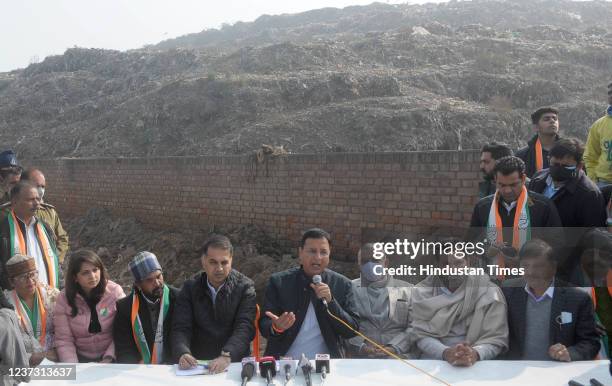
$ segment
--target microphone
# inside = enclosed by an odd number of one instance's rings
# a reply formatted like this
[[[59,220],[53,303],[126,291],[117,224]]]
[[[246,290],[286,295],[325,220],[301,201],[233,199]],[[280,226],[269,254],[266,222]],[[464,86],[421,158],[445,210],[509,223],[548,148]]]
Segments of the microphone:
[[[322,283],[322,280],[321,275],[314,275],[312,278],[313,283],[316,285],[318,285]],[[327,301],[323,298],[321,300],[323,304],[327,309],[328,306]]]
[[[312,367],[310,361],[306,358],[305,354],[302,354],[301,358],[298,364],[302,371],[305,379],[306,385],[307,386],[312,386],[312,382],[311,375]]]
[[[315,360],[315,364],[316,372],[321,374],[322,380],[326,380],[326,374],[329,373],[330,355],[326,354],[316,354]]]
[[[281,370],[285,377],[285,381],[284,383],[285,385],[290,381],[292,377],[297,371],[297,361],[292,359],[291,357],[281,357],[280,360],[280,366]]]
[[[242,373],[241,371],[242,386],[244,386],[251,380],[253,376],[256,372],[255,364],[256,362],[254,357],[247,357],[242,359]]]
[[[259,365],[260,374],[263,378],[265,376],[268,385],[272,384],[272,380],[276,374],[276,362],[273,356],[265,356],[267,357],[260,358]]]

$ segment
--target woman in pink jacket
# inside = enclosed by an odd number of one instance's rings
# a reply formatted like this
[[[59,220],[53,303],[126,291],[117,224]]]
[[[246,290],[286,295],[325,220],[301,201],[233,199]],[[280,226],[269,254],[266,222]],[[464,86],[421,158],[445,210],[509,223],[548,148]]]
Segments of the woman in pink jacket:
[[[90,250],[83,249],[73,253],[70,257],[65,282],[65,288],[61,291],[56,304],[54,317],[55,335],[55,345],[60,361],[70,363],[89,362],[111,363],[115,358],[112,327],[116,311],[116,301],[125,296],[123,289],[117,284],[108,279],[106,269],[97,254]]]

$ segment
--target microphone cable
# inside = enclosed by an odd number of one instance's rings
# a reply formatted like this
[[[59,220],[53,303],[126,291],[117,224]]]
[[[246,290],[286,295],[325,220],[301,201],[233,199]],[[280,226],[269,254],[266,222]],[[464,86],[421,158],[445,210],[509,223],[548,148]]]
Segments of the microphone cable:
[[[393,353],[385,348],[384,347],[353,328],[350,325],[340,318],[331,313],[331,311],[326,307],[327,313],[333,318],[358,335],[384,352],[391,357],[398,360],[416,370],[447,386],[452,386],[451,384],[422,369]]]

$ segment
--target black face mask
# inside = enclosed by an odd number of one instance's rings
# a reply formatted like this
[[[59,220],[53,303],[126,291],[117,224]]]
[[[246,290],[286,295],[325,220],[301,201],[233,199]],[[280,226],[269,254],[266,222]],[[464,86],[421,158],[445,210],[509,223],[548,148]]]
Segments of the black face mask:
[[[550,175],[554,181],[562,182],[570,180],[576,178],[578,174],[578,170],[574,168],[575,169],[568,169],[564,166],[560,165],[550,165],[549,171]]]

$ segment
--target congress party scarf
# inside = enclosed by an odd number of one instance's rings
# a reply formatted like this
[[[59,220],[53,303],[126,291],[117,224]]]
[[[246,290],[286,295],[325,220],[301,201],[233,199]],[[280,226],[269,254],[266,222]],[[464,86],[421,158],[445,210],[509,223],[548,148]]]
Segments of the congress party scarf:
[[[538,137],[535,143],[535,147],[536,165],[536,172],[542,170],[543,168],[543,155],[541,142],[539,136]]]
[[[513,222],[513,233],[512,246],[518,251],[526,241],[531,240],[531,234],[530,213],[527,205],[528,199],[528,191],[524,185],[518,199]],[[496,241],[503,244],[503,227],[501,217],[499,213],[499,205],[500,193],[497,191],[490,209],[487,225],[487,237],[490,242]],[[505,267],[503,256],[499,256],[499,267]]]
[[[57,253],[50,242],[50,238],[45,228],[40,221],[36,220],[35,227],[36,234],[40,244],[40,248],[46,265],[48,284],[50,287],[59,288],[59,262]],[[17,254],[28,255],[32,256],[32,251],[28,254],[25,237],[19,225],[16,217],[14,211],[11,211],[11,215],[7,216],[9,224],[10,236],[11,243],[10,248],[11,257]]]
[[[45,308],[44,300],[41,294],[42,289],[37,285],[35,293],[35,300],[33,309],[31,313],[27,311],[23,303],[17,294],[16,290],[10,291],[17,316],[24,330],[30,335],[34,336],[39,342],[42,348],[46,349],[47,319],[47,312]]]
[[[141,321],[138,313],[140,301],[135,289],[132,291],[133,299],[131,313],[132,330],[134,339],[138,349],[142,357],[142,363],[147,364],[159,364],[163,359],[163,327],[164,319],[166,318],[170,304],[169,297],[170,292],[168,287],[164,284],[160,307],[160,314],[159,314],[152,353],[147,343]]]
[[[601,343],[603,347],[603,352],[608,354],[609,350],[609,345],[610,343],[609,338],[612,333],[609,332],[601,337]],[[609,295],[612,297],[612,269],[609,269],[606,278],[606,284]],[[593,303],[593,307],[596,312],[597,310],[597,296],[595,288],[591,286],[591,298]],[[597,312],[594,314],[596,322],[601,323],[601,320]],[[595,359],[603,359],[600,354]]]

